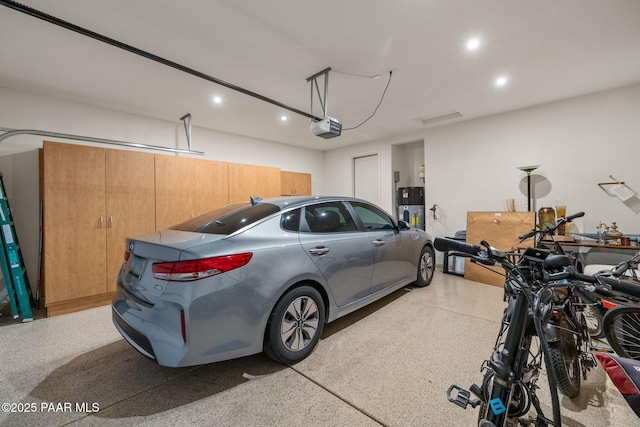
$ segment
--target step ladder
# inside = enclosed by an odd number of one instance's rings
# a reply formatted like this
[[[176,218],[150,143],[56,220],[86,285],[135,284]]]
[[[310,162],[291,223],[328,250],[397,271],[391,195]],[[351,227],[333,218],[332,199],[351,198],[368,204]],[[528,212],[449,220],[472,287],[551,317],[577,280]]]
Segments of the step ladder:
[[[28,322],[33,320],[32,309],[31,311],[32,301],[31,291],[15,229],[1,173],[0,174],[0,232],[2,247],[0,251],[0,262],[8,296],[11,310],[14,320],[21,316],[23,322]]]

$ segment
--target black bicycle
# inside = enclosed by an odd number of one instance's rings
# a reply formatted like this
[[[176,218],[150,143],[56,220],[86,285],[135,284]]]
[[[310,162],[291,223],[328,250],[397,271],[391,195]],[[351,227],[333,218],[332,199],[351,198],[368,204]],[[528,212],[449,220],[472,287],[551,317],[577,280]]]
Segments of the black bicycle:
[[[593,306],[584,302],[582,298],[582,292],[590,292],[583,286],[576,286],[568,281],[564,281],[565,286],[555,286],[555,297],[557,301],[554,307],[553,315],[545,325],[545,331],[548,344],[551,363],[550,368],[554,371],[557,381],[558,389],[569,398],[577,397],[580,391],[582,378],[586,378],[586,369],[595,366],[595,362],[589,351],[590,347],[590,334],[601,328],[601,319],[595,316],[595,310]],[[548,250],[551,254],[568,256],[571,266],[576,267],[576,260],[573,254],[566,254],[556,236],[556,231],[573,220],[584,216],[584,212],[579,212],[569,216],[558,218],[554,224],[547,222],[518,237],[521,243],[530,238],[534,237],[534,248]],[[562,271],[566,266],[544,266],[548,273],[557,273]]]
[[[506,253],[493,248],[486,242],[476,245],[445,238],[436,238],[434,243],[437,250],[453,252],[458,256],[469,257],[476,262],[485,265],[501,265],[506,272],[505,288],[507,306],[504,311],[500,330],[491,357],[482,363],[483,379],[480,386],[475,384],[467,390],[454,384],[447,391],[448,400],[463,408],[480,406],[478,425],[484,427],[561,425],[557,386],[556,369],[551,369],[547,371],[554,418],[548,419],[543,412],[536,393],[539,388],[537,384],[542,365],[553,366],[553,352],[550,348],[554,340],[567,344],[572,349],[577,349],[576,337],[565,321],[563,305],[567,300],[567,279],[575,286],[586,286],[580,281],[595,282],[593,277],[580,275],[571,266],[571,259],[566,255],[552,254],[550,250],[538,248],[527,248],[521,253]],[[585,371],[596,364],[592,357],[584,360],[581,369]],[[535,410],[535,415],[530,415],[532,406]],[[553,322],[554,317],[564,320]],[[564,271],[550,273],[560,269]]]

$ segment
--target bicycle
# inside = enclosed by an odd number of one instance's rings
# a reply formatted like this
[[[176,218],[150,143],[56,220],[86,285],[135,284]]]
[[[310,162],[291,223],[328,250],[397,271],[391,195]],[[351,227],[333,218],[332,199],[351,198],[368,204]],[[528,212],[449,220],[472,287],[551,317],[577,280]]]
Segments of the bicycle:
[[[594,274],[595,277],[600,277],[602,282],[604,277],[622,279],[628,284],[621,288],[614,280],[612,288],[597,287],[592,290],[583,289],[579,291],[579,296],[585,304],[585,311],[590,335],[594,338],[601,338],[605,336],[603,325],[604,321],[604,317],[608,311],[620,305],[624,306],[638,304],[640,301],[640,297],[636,296],[635,288],[640,289],[640,282],[637,277],[636,269],[640,261],[640,251],[635,256],[628,260],[620,263],[615,267],[609,270],[601,270]]]
[[[486,242],[476,245],[444,238],[436,238],[434,242],[435,248],[441,251],[454,252],[456,256],[467,257],[483,265],[501,265],[506,273],[505,296],[508,303],[503,314],[501,325],[492,354],[482,365],[483,379],[480,386],[473,384],[468,391],[455,384],[451,385],[447,391],[447,397],[449,401],[463,408],[480,406],[478,426],[483,427],[525,426],[529,425],[542,426],[561,426],[560,411],[555,369],[550,369],[547,374],[553,410],[552,421],[544,415],[536,393],[538,389],[537,383],[543,362],[549,367],[553,364],[548,337],[553,334],[564,342],[574,338],[574,333],[560,323],[560,327],[553,325],[552,318],[563,311],[561,307],[568,297],[565,280],[577,280],[596,281],[592,276],[583,276],[571,269],[571,261],[567,255],[557,255],[541,248],[526,248],[523,253],[506,253],[493,248]],[[592,356],[590,360],[585,358],[581,366],[582,373],[596,365]],[[535,418],[526,415],[535,407]],[[561,268],[565,271],[554,273],[548,273]],[[578,348],[573,342],[572,348]]]
[[[587,348],[591,348],[590,335],[601,330],[601,319],[592,304],[585,303],[581,293],[589,291],[582,286],[576,286],[565,280],[566,287],[556,287],[556,293],[563,293],[561,301],[554,309],[554,314],[545,326],[551,362],[550,367],[556,375],[559,390],[570,399],[578,396],[581,386],[581,377],[587,379],[582,365],[595,366],[593,359],[589,357]],[[584,216],[584,212],[579,212],[569,216],[558,218],[554,224],[547,222],[518,237],[521,243],[530,238],[534,237],[534,248],[548,250],[551,254],[568,256],[571,266],[576,267],[576,258],[570,254],[566,254],[556,236],[556,231],[561,227],[577,218]],[[552,273],[561,271],[563,267],[547,267],[548,272]],[[557,329],[570,332],[570,334],[556,334]],[[546,240],[551,240],[552,245],[547,247]]]

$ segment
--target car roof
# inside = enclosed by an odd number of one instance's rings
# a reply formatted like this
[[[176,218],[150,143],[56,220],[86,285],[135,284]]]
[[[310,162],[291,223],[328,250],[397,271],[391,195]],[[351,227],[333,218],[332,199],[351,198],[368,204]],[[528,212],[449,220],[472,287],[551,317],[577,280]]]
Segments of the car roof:
[[[296,207],[306,205],[310,203],[314,203],[336,201],[356,201],[371,204],[373,204],[364,200],[352,197],[340,196],[285,196],[287,197],[270,198],[261,200],[260,202],[269,203],[276,205],[282,210]]]

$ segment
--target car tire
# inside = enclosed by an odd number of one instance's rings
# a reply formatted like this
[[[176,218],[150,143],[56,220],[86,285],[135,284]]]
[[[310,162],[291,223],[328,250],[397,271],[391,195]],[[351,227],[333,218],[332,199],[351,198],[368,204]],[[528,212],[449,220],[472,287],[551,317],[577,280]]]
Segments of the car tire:
[[[325,307],[323,299],[319,292],[313,287],[305,285],[289,290],[278,302],[270,315],[265,331],[264,352],[272,359],[283,364],[294,364],[308,357],[313,351],[318,343],[324,327],[325,319]]]
[[[417,279],[415,283],[417,287],[424,287],[429,285],[432,281],[435,270],[435,257],[434,250],[430,246],[426,246],[422,249],[418,263]]]

